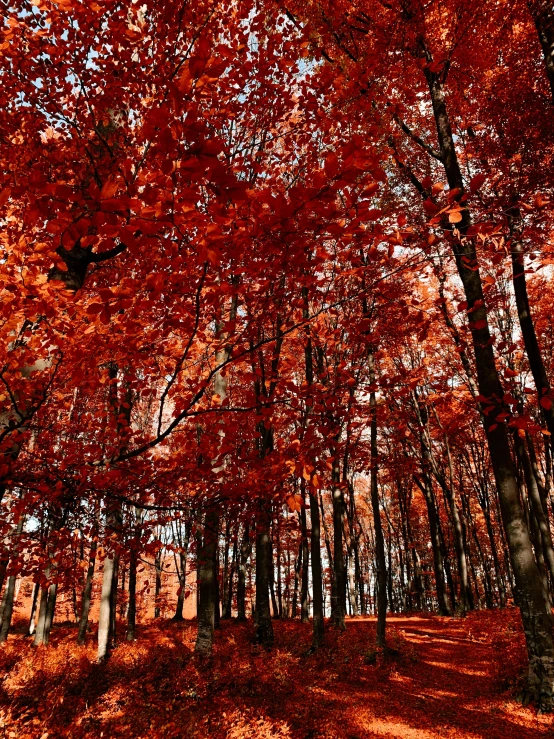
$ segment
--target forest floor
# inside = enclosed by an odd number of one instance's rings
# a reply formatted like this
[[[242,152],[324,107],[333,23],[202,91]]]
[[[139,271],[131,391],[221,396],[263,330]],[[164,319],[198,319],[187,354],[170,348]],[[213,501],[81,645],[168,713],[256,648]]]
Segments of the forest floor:
[[[371,618],[348,619],[346,632],[327,631],[327,645],[316,654],[309,656],[310,626],[290,621],[275,622],[275,648],[269,653],[252,643],[252,626],[225,621],[216,635],[214,655],[210,665],[200,664],[193,655],[195,623],[154,622],[139,628],[137,642],[119,644],[107,665],[95,665],[95,644],[79,647],[75,645],[75,627],[63,624],[53,629],[50,647],[34,650],[18,628],[0,652],[0,738],[5,739],[99,739],[213,739],[369,739],[387,737],[403,739],[493,739],[554,737],[553,716],[538,715],[532,708],[519,706],[513,699],[521,682],[525,662],[517,610],[508,610],[474,613],[464,619],[429,616],[390,616],[388,638],[390,652],[384,655],[374,651],[375,621]]]

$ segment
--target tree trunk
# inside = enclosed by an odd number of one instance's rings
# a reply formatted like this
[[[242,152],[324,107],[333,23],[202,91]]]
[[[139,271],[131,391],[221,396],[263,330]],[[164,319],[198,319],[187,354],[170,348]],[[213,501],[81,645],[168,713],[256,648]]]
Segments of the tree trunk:
[[[47,587],[41,586],[40,591],[39,614],[33,645],[36,647],[43,644],[47,609],[48,593],[49,588]]]
[[[304,479],[302,482],[302,507],[300,512],[302,545],[301,546],[301,561],[302,565],[301,576],[301,607],[300,614],[302,623],[308,623],[309,619],[308,589],[309,569],[309,550],[307,526],[304,490]]]
[[[509,214],[510,228],[513,237],[510,245],[512,258],[512,280],[519,322],[526,351],[538,396],[540,408],[550,434],[550,442],[554,445],[554,403],[551,394],[551,389],[535,330],[527,292],[523,245],[520,240],[521,216],[517,208],[512,208]]]
[[[114,595],[114,582],[116,583],[117,556],[115,552],[111,552],[104,558],[98,630],[98,641],[97,662],[103,662],[108,658],[110,650],[114,647],[113,619]]]
[[[552,3],[547,0],[529,0],[529,5],[538,34],[544,58],[546,72],[550,87],[553,105],[554,103],[554,13],[552,7]]]
[[[40,589],[40,585],[37,581],[34,586],[33,591],[33,595],[28,628],[27,632],[27,636],[33,636],[35,629],[35,619],[39,593]]]
[[[0,630],[0,644],[6,643],[9,630],[11,626],[11,621],[13,613],[15,588],[17,577],[16,575],[10,575],[8,578],[7,584],[3,600],[2,619]]]
[[[536,531],[537,545],[542,549],[545,563],[554,582],[554,550],[549,523],[544,511],[536,478],[526,449],[522,439],[516,431],[514,437],[516,452],[522,468],[528,495],[529,502],[536,526]]]
[[[0,644],[5,643],[10,629],[13,612],[15,591],[17,576],[12,574],[8,579],[5,596],[5,602],[3,603],[2,620],[0,631]],[[14,541],[12,548],[14,556],[17,556],[19,546],[19,539],[23,530],[24,518],[22,515],[19,519],[15,532]]]
[[[137,556],[136,552],[133,548],[130,553],[129,566],[128,589],[127,631],[126,634],[126,641],[133,641],[136,637],[136,595],[137,573]]]
[[[58,584],[53,582],[48,589],[48,595],[43,634],[43,642],[46,646],[49,642],[50,634],[54,619],[57,596]]]
[[[518,602],[521,612],[529,659],[528,690],[527,697],[537,701],[542,709],[552,709],[554,702],[554,645],[552,633],[552,617],[543,598],[540,577],[519,498],[515,468],[512,460],[508,434],[504,421],[503,391],[496,366],[475,245],[470,239],[457,238],[452,233],[452,247],[466,299],[477,371],[479,392],[483,399],[483,422],[499,497],[501,513],[516,585]],[[450,189],[463,195],[464,185],[456,154],[440,76],[427,65],[424,69],[429,88],[441,151],[441,157]],[[469,211],[463,209],[458,231],[463,236],[470,224]],[[422,49],[429,63],[433,60],[422,41]]]
[[[317,491],[310,489],[309,493],[310,507],[311,529],[311,554],[312,586],[313,596],[312,600],[313,620],[313,628],[312,649],[316,650],[322,645],[324,638],[323,586],[321,558],[320,529],[320,518]]]
[[[82,597],[80,621],[79,622],[77,644],[84,644],[86,637],[90,608],[96,557],[97,551],[97,541],[96,536],[93,536],[90,549],[89,560],[84,588]]]
[[[273,618],[279,618],[279,611],[275,593],[274,569],[273,552],[273,546],[270,532],[268,547],[269,547],[268,556],[269,568],[268,566],[269,588],[271,600],[271,605],[273,616]]]
[[[432,484],[428,474],[423,474],[423,484],[415,480],[423,493],[427,507],[431,544],[432,548],[434,569],[437,601],[439,612],[442,616],[451,616],[451,610],[446,590],[446,585],[444,573],[444,567],[438,525],[438,514],[436,509],[435,498],[432,488]]]
[[[154,618],[159,618],[161,613],[160,608],[160,598],[162,583],[162,569],[161,550],[156,553],[155,559],[155,599]]]
[[[298,596],[299,582],[302,565],[302,555],[304,543],[301,536],[298,554],[296,558],[294,570],[294,579],[291,612],[291,616],[293,619],[297,617]]]
[[[344,495],[340,483],[340,471],[337,447],[334,451],[335,458],[333,462],[332,481],[333,541],[334,539],[333,558],[334,581],[335,585],[332,606],[331,618],[334,626],[342,630],[345,630],[346,598],[346,574],[343,541],[344,537],[343,530]]]
[[[280,522],[280,518],[278,518],[276,551],[277,579],[276,585],[277,587],[277,595],[278,617],[283,618],[282,586],[281,571],[281,545]]]
[[[246,572],[247,564],[251,551],[251,543],[250,538],[249,525],[245,524],[243,535],[240,548],[240,555],[238,571],[237,590],[237,619],[240,621],[246,621]]]
[[[195,653],[202,657],[207,657],[211,655],[213,643],[215,606],[215,561],[219,530],[219,512],[215,507],[211,507],[205,515],[204,530],[201,540],[201,548],[197,555],[198,563],[198,586],[199,592],[198,615],[198,629],[195,647]]]
[[[178,576],[179,580],[179,587],[177,595],[177,599],[175,613],[171,620],[176,621],[184,621],[183,611],[186,592],[187,561],[187,558],[181,551],[179,554],[180,564],[180,568]]]
[[[262,504],[256,539],[256,641],[267,648],[273,647],[274,636],[269,601],[270,567],[272,567],[269,522],[269,517],[266,508]]]
[[[219,553],[219,538],[217,538],[214,554],[213,553],[214,561],[213,565],[214,571],[214,577],[213,581],[214,591],[214,629],[220,629],[221,608],[220,607],[220,576]]]
[[[370,393],[371,428],[370,433],[371,463],[371,501],[375,538],[375,550],[377,570],[377,633],[376,642],[378,647],[384,647],[386,642],[387,582],[387,572],[385,554],[385,546],[379,506],[378,483],[378,457],[377,434],[377,411],[375,390],[373,388]],[[368,352],[368,360],[370,385],[374,388],[376,380],[373,352]]]
[[[229,620],[232,616],[233,588],[234,575],[237,563],[237,538],[235,534],[230,565],[227,578],[226,597],[223,606],[223,612],[222,617]]]
[[[184,540],[181,539],[180,530],[178,540],[180,546],[179,557],[179,565],[175,558],[176,569],[178,573],[179,581],[179,588],[177,596],[176,610],[172,620],[176,621],[180,621],[184,620],[183,613],[184,604],[186,597],[186,590],[188,551],[191,532],[191,518],[185,519],[185,531]]]

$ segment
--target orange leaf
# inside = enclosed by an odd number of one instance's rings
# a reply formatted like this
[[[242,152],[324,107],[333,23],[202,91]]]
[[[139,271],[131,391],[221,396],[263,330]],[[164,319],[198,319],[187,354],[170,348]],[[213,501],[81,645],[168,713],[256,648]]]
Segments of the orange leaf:
[[[116,193],[118,189],[119,185],[117,182],[110,178],[104,183],[104,184],[100,192],[100,199],[105,199],[112,198]]]

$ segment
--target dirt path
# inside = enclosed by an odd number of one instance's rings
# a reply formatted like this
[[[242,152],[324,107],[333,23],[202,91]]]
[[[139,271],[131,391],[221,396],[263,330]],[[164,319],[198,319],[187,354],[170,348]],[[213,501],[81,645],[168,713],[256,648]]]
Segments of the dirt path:
[[[140,739],[372,739],[379,736],[400,739],[534,739],[554,736],[552,716],[537,716],[533,709],[520,707],[511,699],[522,671],[524,657],[517,611],[472,614],[466,620],[431,617],[390,617],[388,640],[392,652],[385,657],[374,651],[375,621],[370,618],[349,620],[344,634],[328,629],[326,647],[315,655],[308,655],[311,628],[295,622],[275,622],[276,646],[269,654],[252,643],[252,626],[225,622],[216,636],[216,649],[211,665],[199,664],[193,654],[195,624],[163,622],[140,627],[137,643],[119,645],[106,667],[94,664],[94,644],[77,648],[74,627],[60,627],[54,631],[51,647],[34,652],[22,635],[14,635],[0,652],[0,667],[4,675],[0,691],[0,739],[9,739]]]

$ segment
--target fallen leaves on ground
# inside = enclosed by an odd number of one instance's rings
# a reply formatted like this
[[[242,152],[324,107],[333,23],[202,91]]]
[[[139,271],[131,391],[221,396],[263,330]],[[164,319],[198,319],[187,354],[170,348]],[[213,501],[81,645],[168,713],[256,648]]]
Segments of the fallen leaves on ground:
[[[253,625],[225,621],[216,635],[213,659],[202,664],[194,655],[195,622],[154,622],[141,628],[136,643],[121,642],[106,665],[96,665],[94,643],[79,648],[75,643],[75,627],[63,624],[54,629],[50,647],[33,650],[28,639],[16,632],[0,653],[0,663],[4,676],[0,696],[1,734],[9,739],[157,738],[170,739],[368,739],[375,737],[397,737],[401,739],[504,739],[511,736],[523,739],[552,736],[553,720],[513,701],[525,670],[525,655],[517,610],[472,613],[466,619],[429,616],[390,616],[387,652],[374,649],[375,621],[371,618],[349,619],[345,633],[328,628],[326,646],[315,654],[308,654],[311,640],[310,626],[290,621],[275,622],[276,647],[269,653],[253,643]]]

